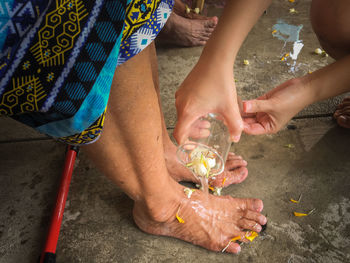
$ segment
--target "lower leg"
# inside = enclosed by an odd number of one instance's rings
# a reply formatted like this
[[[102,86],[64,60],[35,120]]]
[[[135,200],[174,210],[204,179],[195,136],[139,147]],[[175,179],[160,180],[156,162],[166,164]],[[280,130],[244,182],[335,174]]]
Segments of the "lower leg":
[[[161,221],[169,218],[168,212],[172,215],[177,208],[180,200],[178,196],[181,187],[168,175],[163,154],[162,132],[159,108],[156,103],[157,95],[154,89],[149,64],[150,56],[149,47],[147,49],[117,68],[111,89],[102,136],[97,142],[82,148],[95,163],[101,171],[123,190],[127,195],[135,201],[135,205],[144,208],[154,220]]]
[[[217,251],[225,247],[231,238],[237,236],[244,236],[244,230],[254,230],[260,232],[262,224],[266,224],[266,218],[260,214],[263,207],[261,200],[255,199],[236,199],[229,197],[218,197],[210,196],[206,198],[201,191],[196,191],[189,199],[185,194],[182,186],[175,182],[168,174],[164,157],[162,127],[157,95],[153,84],[152,73],[149,66],[153,58],[154,45],[152,45],[117,69],[115,79],[112,86],[103,133],[97,142],[82,148],[103,172],[108,177],[135,201],[133,213],[136,224],[144,231],[154,234],[171,236]],[[240,245],[232,243],[226,251],[236,253],[240,250]],[[182,224],[177,221],[175,214],[181,216],[186,222]]]
[[[323,0],[313,0],[312,2],[310,15],[313,28],[319,40],[321,45],[327,53],[335,59],[338,60],[347,56],[350,56],[350,18],[348,15],[350,11],[350,3],[346,0],[333,1]],[[337,121],[339,125],[346,128],[350,128],[350,98],[346,98],[338,107],[334,114],[334,117]]]

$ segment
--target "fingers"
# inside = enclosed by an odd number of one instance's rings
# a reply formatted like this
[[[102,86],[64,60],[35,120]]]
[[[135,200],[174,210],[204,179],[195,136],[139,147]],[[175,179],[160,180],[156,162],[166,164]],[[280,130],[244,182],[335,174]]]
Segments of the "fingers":
[[[184,143],[189,136],[191,130],[190,128],[192,124],[196,119],[197,118],[196,116],[188,115],[183,115],[181,119],[180,117],[175,127],[173,135],[176,140],[180,145]]]
[[[243,109],[244,113],[249,113],[264,112],[268,112],[272,109],[271,108],[269,101],[265,100],[252,100],[248,101],[244,101],[243,104]]]
[[[210,128],[211,126],[209,121],[198,119],[196,122],[191,125],[188,136],[194,139],[198,139],[205,138],[210,136]]]
[[[244,119],[244,132],[251,135],[259,135],[268,133],[265,127],[260,123],[255,120],[257,119],[248,118],[250,119]]]

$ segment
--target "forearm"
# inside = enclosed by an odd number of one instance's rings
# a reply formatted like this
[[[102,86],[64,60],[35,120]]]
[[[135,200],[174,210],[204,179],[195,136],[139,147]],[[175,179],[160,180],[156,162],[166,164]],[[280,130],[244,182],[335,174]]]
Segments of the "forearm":
[[[304,77],[306,80],[310,95],[310,104],[319,101],[345,93],[350,91],[350,55],[349,55],[331,64]]]
[[[232,69],[235,59],[239,49],[247,35],[267,7],[271,4],[272,0],[229,0],[226,5],[223,13],[219,20],[219,22],[205,47],[201,56],[201,60],[210,61],[210,63],[217,62]]]

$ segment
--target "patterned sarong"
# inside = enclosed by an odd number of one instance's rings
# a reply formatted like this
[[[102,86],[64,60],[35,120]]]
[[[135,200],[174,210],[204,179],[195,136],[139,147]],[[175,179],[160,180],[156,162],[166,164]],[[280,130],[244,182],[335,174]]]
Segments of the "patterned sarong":
[[[116,66],[121,64],[140,52],[151,43],[164,25],[170,14],[173,4],[173,0],[136,0],[129,3],[125,0],[101,0],[93,1],[71,0],[11,0],[13,1],[0,1],[0,115],[9,116],[36,129],[40,132],[59,139],[70,144],[86,144],[95,141],[101,133],[112,80]]]

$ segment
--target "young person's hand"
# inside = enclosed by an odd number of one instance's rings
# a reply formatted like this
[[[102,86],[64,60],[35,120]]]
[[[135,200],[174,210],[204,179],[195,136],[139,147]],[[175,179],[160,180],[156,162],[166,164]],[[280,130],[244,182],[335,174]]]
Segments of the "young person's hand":
[[[278,132],[287,122],[307,105],[313,102],[313,96],[309,92],[305,78],[295,78],[287,81],[258,98],[254,100],[245,101],[243,102],[244,122],[244,132],[248,134],[258,135],[259,134],[269,134]]]
[[[243,127],[243,123],[239,109],[237,100],[236,89],[232,72],[232,68],[224,67],[219,65],[216,67],[212,64],[206,63],[201,59],[182,84],[176,94],[176,105],[178,120],[174,132],[175,139],[181,144],[188,138],[191,125],[199,118],[209,113],[218,113],[222,115],[225,123],[229,129],[232,141],[239,141]]]

